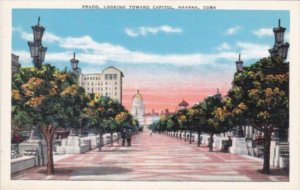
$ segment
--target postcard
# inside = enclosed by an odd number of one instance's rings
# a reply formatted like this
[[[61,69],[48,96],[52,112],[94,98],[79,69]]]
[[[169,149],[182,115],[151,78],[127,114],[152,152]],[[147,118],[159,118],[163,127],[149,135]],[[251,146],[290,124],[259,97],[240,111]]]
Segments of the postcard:
[[[35,188],[54,189],[116,189],[123,188],[154,189],[299,189],[299,116],[299,1],[173,1],[2,1],[1,18],[1,103],[1,189],[30,189]]]

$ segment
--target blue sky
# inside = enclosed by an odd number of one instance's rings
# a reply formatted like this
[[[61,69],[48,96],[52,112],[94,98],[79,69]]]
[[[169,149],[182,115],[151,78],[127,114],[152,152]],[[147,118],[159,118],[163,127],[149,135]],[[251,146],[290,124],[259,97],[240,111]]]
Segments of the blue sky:
[[[183,90],[187,87],[200,86],[197,92],[204,91],[209,88],[213,89],[220,88],[224,95],[228,91],[235,69],[234,61],[238,58],[238,53],[242,53],[242,58],[247,66],[260,58],[268,56],[268,50],[274,43],[272,28],[278,25],[278,19],[281,19],[281,25],[287,29],[285,40],[289,41],[289,11],[241,11],[219,10],[211,11],[199,10],[195,11],[181,10],[112,10],[58,9],[13,9],[13,19],[12,48],[14,53],[20,56],[20,62],[25,66],[32,66],[27,41],[33,39],[31,26],[37,24],[37,17],[41,17],[41,24],[46,28],[42,44],[48,48],[45,61],[62,69],[66,67],[70,68],[70,61],[73,51],[77,52],[77,57],[80,61],[79,65],[84,73],[99,72],[106,67],[112,65],[117,67],[125,73],[124,88],[131,89],[138,88],[142,89],[152,88],[173,89],[175,84],[177,90]],[[206,90],[207,95],[213,92]]]

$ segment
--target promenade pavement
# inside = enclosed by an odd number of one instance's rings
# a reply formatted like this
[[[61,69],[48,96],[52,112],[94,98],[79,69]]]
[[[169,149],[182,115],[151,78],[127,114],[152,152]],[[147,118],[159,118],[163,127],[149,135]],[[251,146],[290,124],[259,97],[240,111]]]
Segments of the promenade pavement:
[[[11,175],[13,180],[102,180],[109,181],[113,180],[128,181],[233,181],[288,181],[289,179],[286,173],[280,172],[276,172],[270,175],[262,174],[260,171],[262,167],[262,159],[220,152],[208,152],[208,148],[203,145],[199,148],[195,143],[191,144],[187,142],[167,136],[153,133],[151,137],[148,132],[144,132],[133,137],[131,147],[122,147],[115,142],[113,147],[106,145],[101,152],[95,149],[84,154],[77,154],[55,157],[55,175],[45,175],[45,167],[37,167]]]

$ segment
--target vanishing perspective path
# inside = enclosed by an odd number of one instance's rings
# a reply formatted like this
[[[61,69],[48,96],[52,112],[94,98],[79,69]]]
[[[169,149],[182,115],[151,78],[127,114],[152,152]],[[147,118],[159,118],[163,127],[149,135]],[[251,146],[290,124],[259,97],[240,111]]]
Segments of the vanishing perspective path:
[[[153,180],[158,181],[162,180],[167,181],[288,181],[288,177],[279,174],[275,175],[265,175],[257,171],[262,168],[262,160],[255,158],[219,152],[208,152],[208,147],[197,147],[196,144],[192,144],[167,136],[153,133],[151,137],[147,131],[133,137],[131,147],[121,147],[120,144],[115,143],[113,147],[109,145],[103,147],[103,152],[98,152],[98,148],[84,154],[65,155],[55,161],[55,175],[45,175],[45,167],[38,167],[14,174],[11,179],[27,180],[28,179],[34,180],[38,179],[47,180],[110,180],[151,181]]]

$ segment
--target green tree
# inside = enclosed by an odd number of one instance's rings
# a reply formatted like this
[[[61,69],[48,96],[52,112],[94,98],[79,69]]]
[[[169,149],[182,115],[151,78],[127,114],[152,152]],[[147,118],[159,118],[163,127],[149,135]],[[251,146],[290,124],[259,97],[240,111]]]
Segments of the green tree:
[[[243,71],[235,74],[232,88],[230,96],[235,102],[235,109],[232,111],[236,118],[243,118],[243,122],[251,125],[256,129],[263,132],[264,136],[264,156],[263,173],[270,173],[270,149],[271,135],[274,130],[286,131],[290,123],[289,122],[289,63],[286,63],[281,59],[277,57],[273,58],[268,58],[264,58],[248,67],[244,67]]]
[[[12,80],[12,121],[18,121],[22,114],[26,118],[23,122],[36,125],[41,132],[46,141],[48,157],[47,170],[47,174],[51,174],[54,173],[53,150],[53,138],[57,127],[73,127],[73,125],[68,125],[68,123],[73,123],[76,117],[79,117],[84,105],[85,96],[84,91],[81,87],[77,86],[77,79],[66,71],[60,71],[56,68],[48,64],[44,64],[41,69],[33,68],[23,68],[16,74],[14,76]]]
[[[216,95],[214,96],[210,96],[204,99],[202,107],[203,109],[206,120],[205,125],[205,132],[209,133],[210,134],[209,143],[209,150],[210,152],[213,151],[213,135],[221,132],[220,127],[218,129],[217,125],[218,127],[215,117],[215,110],[219,107],[221,107],[221,97],[220,97]]]

